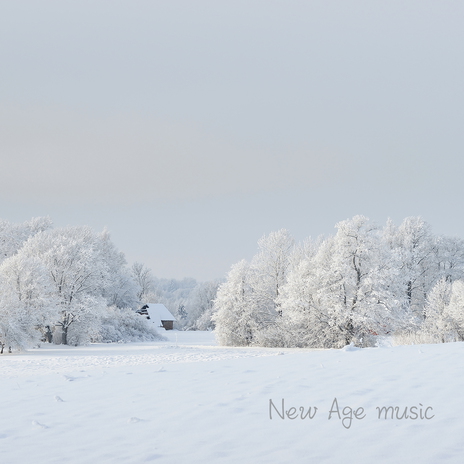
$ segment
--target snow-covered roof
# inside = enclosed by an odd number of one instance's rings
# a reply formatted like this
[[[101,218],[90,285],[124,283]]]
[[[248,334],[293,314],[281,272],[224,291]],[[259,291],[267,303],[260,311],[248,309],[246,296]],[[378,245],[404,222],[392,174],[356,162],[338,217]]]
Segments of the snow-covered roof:
[[[147,311],[151,321],[158,326],[162,326],[161,321],[177,321],[174,317],[169,311],[163,304],[153,304],[149,303],[147,306]]]

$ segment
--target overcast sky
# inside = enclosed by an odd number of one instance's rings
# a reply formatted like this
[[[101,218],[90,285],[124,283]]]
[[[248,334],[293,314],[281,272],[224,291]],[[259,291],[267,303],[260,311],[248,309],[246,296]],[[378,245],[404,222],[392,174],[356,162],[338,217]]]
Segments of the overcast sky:
[[[361,213],[382,224],[389,216],[398,223],[406,216],[419,215],[432,224],[434,232],[464,237],[463,195],[464,191],[464,2],[447,0],[353,1],[239,0],[21,1],[0,0],[0,217],[15,222],[49,214],[56,226],[87,224],[98,230],[108,226],[114,241],[130,262],[142,261],[159,277],[194,277],[202,281],[224,276],[234,262],[253,256],[259,237],[285,227],[299,240],[333,232],[335,223]]]

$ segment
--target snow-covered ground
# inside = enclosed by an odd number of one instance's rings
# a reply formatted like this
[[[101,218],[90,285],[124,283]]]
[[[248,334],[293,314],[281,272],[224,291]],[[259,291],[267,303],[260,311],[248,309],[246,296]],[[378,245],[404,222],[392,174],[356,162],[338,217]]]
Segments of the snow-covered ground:
[[[1,356],[0,435],[0,461],[7,464],[102,463],[260,463],[460,463],[464,462],[464,343],[340,350],[309,350],[217,347],[212,332],[165,332],[168,340],[163,342],[126,344],[99,344],[83,347],[44,346],[26,353]],[[407,406],[409,415],[418,419],[378,419],[378,408],[398,405],[400,418]],[[361,418],[349,420],[352,409]],[[312,419],[304,418],[310,406]]]

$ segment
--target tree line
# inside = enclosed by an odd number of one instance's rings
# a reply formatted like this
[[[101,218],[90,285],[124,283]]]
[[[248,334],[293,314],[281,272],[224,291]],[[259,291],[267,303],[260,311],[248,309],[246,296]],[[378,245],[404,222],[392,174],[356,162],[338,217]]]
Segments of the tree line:
[[[359,215],[336,224],[336,234],[325,238],[309,239],[297,245],[287,230],[280,230],[263,237],[258,241],[259,250],[250,262],[243,260],[232,266],[225,283],[220,286],[214,304],[214,319],[218,341],[224,345],[249,345],[295,347],[338,348],[350,344],[361,346],[373,346],[379,341],[379,337],[392,336],[404,342],[443,342],[464,340],[464,241],[460,238],[441,236],[432,233],[430,225],[418,217],[407,217],[398,227],[390,220],[381,228],[363,216]]]
[[[148,268],[138,262],[128,267],[124,254],[115,247],[107,230],[97,233],[87,226],[54,228],[50,218],[35,218],[20,224],[0,220],[0,351],[25,348],[35,345],[41,341],[77,345],[101,341],[144,341],[160,339],[155,327],[135,312],[144,303],[167,302],[179,320],[179,327],[194,328],[204,312],[211,312],[212,303],[204,300],[209,290],[215,291],[218,283],[198,283],[191,278],[183,281],[156,279]],[[211,318],[207,317],[199,327],[206,329],[211,326]],[[162,286],[167,282],[171,283],[166,288]]]
[[[217,340],[224,345],[254,345],[267,346],[337,348],[351,343],[360,346],[374,346],[380,337],[393,336],[402,343],[464,341],[464,239],[433,234],[429,224],[418,217],[408,217],[397,227],[391,220],[381,228],[362,215],[336,223],[336,234],[297,244],[288,231],[283,229],[263,237],[258,242],[258,253],[248,262],[243,260],[233,265],[225,281],[198,282],[189,278],[181,280],[156,278],[144,264],[136,263],[129,267],[123,253],[117,250],[106,230],[98,234],[87,226],[54,228],[49,218],[36,218],[21,224],[0,221],[0,353],[5,347],[22,349],[44,341],[77,345],[97,341],[142,341],[159,339],[156,329],[134,311],[146,303],[164,303],[177,319],[176,328],[186,330],[216,330]]]

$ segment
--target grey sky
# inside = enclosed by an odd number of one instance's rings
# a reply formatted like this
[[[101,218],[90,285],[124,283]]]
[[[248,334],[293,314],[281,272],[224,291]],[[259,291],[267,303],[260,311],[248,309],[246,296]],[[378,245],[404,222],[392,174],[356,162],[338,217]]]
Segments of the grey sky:
[[[50,215],[57,226],[86,223],[98,229],[108,226],[117,245],[129,259],[143,261],[160,277],[222,278],[232,263],[253,255],[259,236],[285,226],[297,239],[331,233],[336,222],[361,213],[383,223],[389,216],[398,222],[407,215],[421,215],[440,233],[464,236],[464,221],[458,206],[463,193],[464,33],[464,3],[456,1],[182,1],[0,1],[0,160],[0,217],[16,222],[40,215]]]

